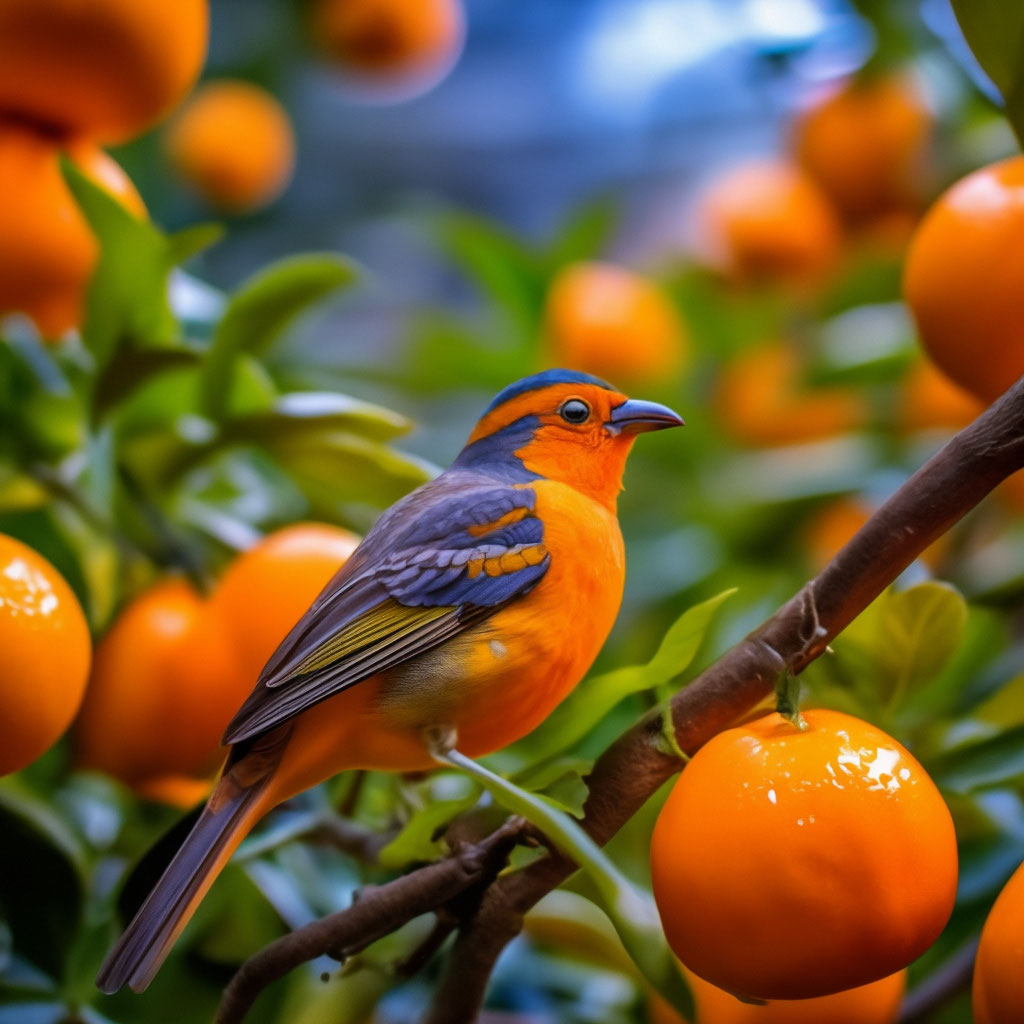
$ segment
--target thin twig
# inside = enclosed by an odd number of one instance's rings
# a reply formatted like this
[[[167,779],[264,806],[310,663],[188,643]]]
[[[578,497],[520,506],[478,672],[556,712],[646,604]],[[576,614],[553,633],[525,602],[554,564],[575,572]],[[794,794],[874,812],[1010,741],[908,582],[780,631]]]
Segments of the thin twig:
[[[262,990],[302,963],[323,955],[364,948],[373,941],[396,930],[412,919],[446,904],[468,889],[494,877],[503,866],[522,829],[521,819],[511,819],[499,829],[478,843],[455,851],[452,856],[380,886],[364,889],[357,900],[348,908],[307,925],[273,942],[244,963],[226,988],[216,1018],[217,1024],[236,1024],[242,1020]]]

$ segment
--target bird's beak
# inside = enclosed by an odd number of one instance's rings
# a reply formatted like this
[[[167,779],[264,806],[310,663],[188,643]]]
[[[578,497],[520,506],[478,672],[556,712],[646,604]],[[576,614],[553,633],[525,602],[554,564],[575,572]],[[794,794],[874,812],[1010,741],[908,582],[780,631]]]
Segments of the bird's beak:
[[[635,399],[630,399],[613,410],[605,426],[612,434],[635,434],[684,425],[684,420],[670,408],[657,403]]]

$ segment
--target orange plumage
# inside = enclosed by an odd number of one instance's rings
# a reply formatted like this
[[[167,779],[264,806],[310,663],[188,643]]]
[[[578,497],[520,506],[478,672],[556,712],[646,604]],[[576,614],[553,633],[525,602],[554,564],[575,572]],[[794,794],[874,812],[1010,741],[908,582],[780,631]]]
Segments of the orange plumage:
[[[146,987],[202,896],[252,825],[275,805],[345,769],[417,770],[432,767],[439,748],[451,743],[467,756],[480,756],[511,743],[535,728],[583,677],[609,633],[621,603],[626,561],[615,509],[625,461],[637,433],[681,424],[679,416],[662,406],[633,400],[588,375],[559,369],[511,385],[494,400],[450,469],[389,509],[277,649],[224,736],[231,749],[224,771],[198,823],[104,965],[97,982],[104,991]]]

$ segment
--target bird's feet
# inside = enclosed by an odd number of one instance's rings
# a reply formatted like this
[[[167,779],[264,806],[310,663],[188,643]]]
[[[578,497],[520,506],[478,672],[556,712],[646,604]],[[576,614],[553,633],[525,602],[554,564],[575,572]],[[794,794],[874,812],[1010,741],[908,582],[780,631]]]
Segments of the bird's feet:
[[[423,740],[431,756],[434,760],[444,764],[451,764],[450,754],[455,748],[457,737],[457,732],[455,728],[445,725],[433,725],[425,728],[422,733]]]

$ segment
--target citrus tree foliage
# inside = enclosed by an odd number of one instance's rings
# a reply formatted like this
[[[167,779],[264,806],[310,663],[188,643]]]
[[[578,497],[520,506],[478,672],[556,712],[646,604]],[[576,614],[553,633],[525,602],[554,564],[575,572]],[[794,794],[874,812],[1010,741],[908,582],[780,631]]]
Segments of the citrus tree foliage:
[[[71,772],[66,744],[0,786],[0,1024],[65,1020],[149,1022],[210,1019],[225,982],[240,962],[279,935],[348,904],[358,889],[446,855],[464,827],[477,835],[515,810],[545,822],[580,817],[590,765],[607,743],[770,613],[821,566],[815,545],[825,513],[850,494],[870,508],[893,490],[954,431],[952,419],[908,420],[910,376],[920,357],[900,296],[900,250],[851,244],[838,271],[812,294],[735,288],[704,271],[668,264],[659,276],[689,329],[686,371],[645,382],[641,395],[678,406],[690,424],[682,437],[653,438],[633,455],[620,508],[629,552],[629,582],[621,623],[591,675],[539,730],[486,761],[495,779],[449,770],[408,778],[372,773],[346,776],[290,802],[266,820],[220,879],[155,982],[144,995],[98,996],[93,976],[118,927],[118,908],[134,903],[156,869],[142,855],[180,814],[140,798],[104,776]],[[0,531],[25,540],[57,565],[81,599],[97,637],[126,600],[164,573],[181,570],[203,585],[262,531],[306,517],[365,529],[376,513],[433,472],[394,446],[413,425],[403,415],[348,394],[292,386],[310,375],[289,364],[277,343],[304,311],[356,283],[359,269],[333,253],[294,256],[268,267],[198,317],[182,299],[191,285],[177,267],[218,236],[207,226],[168,236],[133,218],[68,165],[64,174],[102,245],[80,341],[44,346],[27,323],[8,321],[0,347]],[[1013,616],[1024,590],[1024,539],[1018,498],[1007,488],[984,504],[853,623],[803,677],[804,699],[872,720],[909,746],[943,791],[957,823],[961,883],[954,917],[938,942],[910,971],[913,986],[941,971],[973,940],[1000,886],[1024,856],[1024,662]],[[601,200],[582,206],[552,239],[528,242],[469,213],[450,211],[431,221],[439,248],[476,299],[470,311],[421,311],[394,366],[354,368],[390,384],[399,404],[448,402],[470,389],[478,399],[540,365],[546,289],[559,268],[603,254],[618,228],[615,205]],[[648,933],[629,934],[649,885],[648,851],[657,798],[608,844],[606,864],[594,862],[539,905],[497,971],[490,999],[495,1008],[546,1012],[562,1021],[639,1021],[660,947]],[[410,975],[401,968],[433,927],[420,918],[339,966],[327,958],[275,985],[252,1011],[252,1021],[359,1024],[383,998],[390,1019],[415,1019],[429,998],[435,967]],[[842,429],[814,438],[740,437],[719,385],[729,366],[770,339],[784,339],[801,360],[782,410],[797,421],[806,395],[854,395],[861,413]],[[1014,4],[954,3],[970,42],[1016,119],[1021,28]],[[525,846],[514,853],[513,868],[544,854]],[[845,538],[825,535],[829,555]]]

